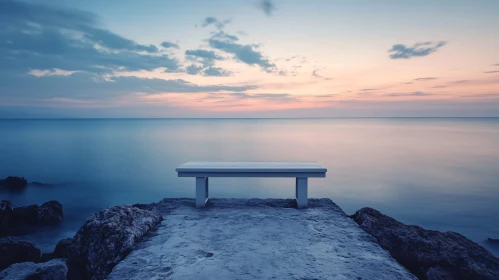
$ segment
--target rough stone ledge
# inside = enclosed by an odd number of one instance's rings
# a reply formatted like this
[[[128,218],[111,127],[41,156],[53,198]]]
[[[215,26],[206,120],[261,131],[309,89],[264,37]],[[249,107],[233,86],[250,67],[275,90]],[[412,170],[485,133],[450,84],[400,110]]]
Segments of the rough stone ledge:
[[[375,238],[365,232],[336,205],[330,199],[309,199],[309,209],[295,209],[296,203],[291,199],[211,199],[205,209],[196,209],[193,199],[164,199],[158,203],[134,205],[139,208],[158,211],[162,214],[164,219],[158,228],[147,235],[124,260],[117,264],[107,279],[271,279],[417,279],[377,244]]]

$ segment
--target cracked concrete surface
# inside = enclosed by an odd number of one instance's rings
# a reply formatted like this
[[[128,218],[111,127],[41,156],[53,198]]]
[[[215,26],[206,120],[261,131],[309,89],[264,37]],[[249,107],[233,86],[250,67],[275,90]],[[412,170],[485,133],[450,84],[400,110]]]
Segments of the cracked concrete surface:
[[[335,204],[330,199],[309,199],[309,209],[294,209],[294,200],[272,199],[211,199],[205,209],[196,209],[194,199],[165,199],[159,203],[145,207],[154,208],[163,214],[164,220],[157,229],[148,236],[122,261],[113,270],[107,279],[304,279],[416,279],[377,244],[374,238],[366,233]]]

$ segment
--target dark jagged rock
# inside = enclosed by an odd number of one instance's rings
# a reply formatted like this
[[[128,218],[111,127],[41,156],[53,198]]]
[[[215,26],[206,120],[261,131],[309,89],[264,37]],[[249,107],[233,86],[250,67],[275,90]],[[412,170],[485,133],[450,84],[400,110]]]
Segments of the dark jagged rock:
[[[49,226],[54,225],[60,223],[63,219],[63,212],[62,205],[57,201],[48,201],[40,206],[38,209],[38,219],[37,221],[39,226]]]
[[[154,227],[162,220],[162,216],[158,213],[154,211],[143,210],[132,206],[113,206],[99,212],[88,218],[84,224],[75,235],[69,250],[68,269],[68,279],[91,279],[95,280],[104,279],[111,271],[113,267],[131,251],[133,246],[149,231]]]
[[[12,265],[6,269],[0,272],[0,279],[9,280],[66,280],[68,268],[64,259],[55,259],[50,261],[42,263],[25,262]]]
[[[406,225],[371,208],[363,208],[355,213],[352,217],[364,230],[376,238],[381,247],[388,251],[397,261],[420,279],[434,280],[438,279],[499,279],[499,260],[482,247],[458,233],[427,230],[417,226]]]
[[[54,250],[53,254],[55,258],[68,258],[69,256],[69,252],[71,244],[72,246],[73,239],[71,238],[67,238],[59,241]]]
[[[46,262],[52,260],[52,259],[65,258],[65,259],[69,257],[69,250],[72,243],[73,238],[68,238],[60,240],[56,246],[54,251],[50,253],[42,253],[41,258],[41,262]]]
[[[4,179],[0,179],[0,187],[4,187],[10,190],[20,190],[24,189],[27,185],[27,180],[23,178],[25,177],[18,177],[10,176]]]
[[[41,253],[40,249],[36,247],[33,243],[24,241],[15,241],[8,237],[6,238],[0,238],[0,270],[2,270],[13,264],[23,262],[36,262],[40,261],[40,257]]]
[[[491,243],[494,243],[499,244],[499,239],[489,238],[486,240]]]
[[[63,214],[62,205],[56,201],[50,201],[45,203],[40,206],[36,205],[32,205],[19,207],[13,207],[9,201],[4,200],[0,202],[0,236],[5,236],[9,235],[13,236],[26,234],[41,227],[50,226],[60,223],[63,219]]]

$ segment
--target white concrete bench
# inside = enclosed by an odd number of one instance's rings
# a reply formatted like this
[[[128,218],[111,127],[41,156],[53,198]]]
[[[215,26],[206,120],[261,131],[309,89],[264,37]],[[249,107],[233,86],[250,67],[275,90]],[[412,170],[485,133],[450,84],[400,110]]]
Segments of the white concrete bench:
[[[196,205],[198,208],[205,207],[208,197],[208,177],[296,177],[296,190],[295,194],[298,208],[306,208],[308,204],[308,177],[318,178],[326,176],[327,169],[316,162],[190,162],[180,165],[176,170],[178,173],[178,177],[196,177]]]

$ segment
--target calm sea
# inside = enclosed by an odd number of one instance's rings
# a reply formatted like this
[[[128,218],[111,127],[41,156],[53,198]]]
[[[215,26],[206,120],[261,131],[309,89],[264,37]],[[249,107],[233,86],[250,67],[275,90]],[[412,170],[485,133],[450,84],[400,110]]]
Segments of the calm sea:
[[[18,205],[40,203],[55,199],[63,204],[65,220],[59,228],[23,237],[34,242],[44,251],[51,251],[59,239],[73,236],[85,219],[93,213],[111,205],[155,202],[165,197],[194,197],[194,178],[176,178],[175,167],[188,161],[318,161],[328,168],[327,179],[309,179],[309,197],[332,198],[348,215],[363,207],[373,207],[403,222],[441,231],[456,231],[483,245],[498,256],[499,248],[485,242],[488,237],[499,238],[499,119],[441,119],[421,118],[363,119],[203,119],[45,120],[0,120],[0,177],[23,176],[28,180],[52,184],[52,186],[28,186],[23,193],[0,192],[0,199],[7,199]],[[290,198],[294,196],[294,179],[252,178],[215,178],[210,180],[210,193],[211,197],[270,198]]]

